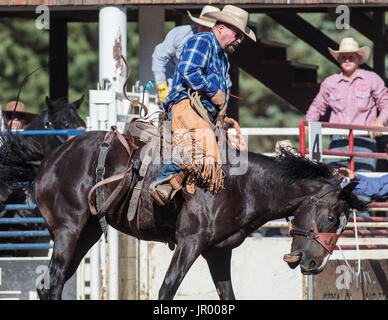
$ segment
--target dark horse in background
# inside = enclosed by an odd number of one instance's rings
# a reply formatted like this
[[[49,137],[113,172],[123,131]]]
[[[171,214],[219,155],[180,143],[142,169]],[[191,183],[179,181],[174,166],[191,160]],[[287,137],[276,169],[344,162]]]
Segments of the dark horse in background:
[[[184,277],[198,256],[202,255],[206,260],[220,299],[235,299],[231,282],[231,264],[232,250],[242,244],[245,238],[258,228],[270,220],[294,216],[294,229],[299,232],[294,234],[290,256],[298,258],[288,264],[293,268],[300,264],[303,274],[316,274],[321,272],[330,254],[325,247],[309,235],[315,230],[322,235],[340,234],[346,226],[350,208],[363,209],[365,205],[352,193],[353,183],[341,190],[340,180],[327,165],[313,162],[283,150],[279,156],[271,157],[249,152],[247,172],[240,175],[230,175],[235,159],[230,155],[223,167],[226,174],[225,189],[215,195],[198,187],[194,195],[182,190],[176,195],[173,203],[163,208],[156,206],[151,199],[148,189],[150,183],[160,171],[161,164],[155,163],[150,165],[145,176],[137,218],[140,232],[136,233],[127,220],[126,214],[119,215],[113,208],[106,216],[108,224],[122,232],[135,236],[142,240],[166,242],[171,238],[177,245],[159,293],[159,299],[173,299]],[[65,282],[72,276],[85,254],[103,234],[97,216],[91,214],[88,204],[88,192],[95,183],[95,173],[99,150],[106,132],[92,131],[81,134],[52,151],[50,156],[44,159],[37,173],[34,189],[36,201],[47,224],[54,243],[53,253],[48,268],[50,282],[37,291],[41,299],[60,299]],[[112,143],[106,161],[105,178],[120,173],[126,168],[128,153],[116,137]],[[144,143],[135,137],[138,149],[134,151],[132,172],[139,171]],[[119,182],[115,182],[104,186],[106,198]],[[117,207],[124,205],[124,213],[128,208],[128,197],[123,197],[123,203],[118,203]],[[159,152],[158,148],[150,148],[151,152]],[[128,193],[134,187],[131,181]]]
[[[28,184],[34,180],[36,172],[41,160],[57,147],[67,140],[68,136],[58,135],[36,135],[28,136],[8,133],[0,138],[0,202],[2,205],[11,204],[20,204],[32,201],[31,186]],[[46,96],[46,101],[47,109],[37,116],[24,130],[52,130],[85,128],[85,123],[79,116],[77,112],[84,98],[84,96],[72,103],[68,103],[66,98],[61,98],[53,101]],[[4,210],[0,213],[0,217],[35,217],[40,215],[38,210],[17,209],[19,210]],[[25,228],[29,229],[38,227],[39,226],[24,225],[7,225],[5,230]],[[25,254],[25,252],[18,251],[17,253]],[[6,242],[8,239],[1,239]]]

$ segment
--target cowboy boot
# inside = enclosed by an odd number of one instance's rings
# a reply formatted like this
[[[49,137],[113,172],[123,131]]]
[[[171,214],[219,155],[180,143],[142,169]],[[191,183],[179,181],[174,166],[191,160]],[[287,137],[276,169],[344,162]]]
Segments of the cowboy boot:
[[[168,183],[156,185],[151,192],[151,196],[154,200],[159,206],[164,206],[169,202],[170,202],[178,190],[179,191],[182,187],[182,183],[186,175],[182,170],[181,172],[172,176],[171,177],[168,181]]]

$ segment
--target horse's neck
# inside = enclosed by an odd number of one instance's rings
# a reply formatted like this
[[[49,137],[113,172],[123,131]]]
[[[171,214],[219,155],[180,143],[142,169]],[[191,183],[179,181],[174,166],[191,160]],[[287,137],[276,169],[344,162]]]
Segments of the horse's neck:
[[[279,172],[276,167],[276,163],[271,158],[265,157],[259,159],[254,156],[248,162],[248,172],[244,175],[237,179],[246,179],[242,182],[246,187],[246,193],[253,195],[254,203],[252,206],[256,206],[259,210],[264,207],[270,212],[270,220],[289,217],[293,215],[294,210],[305,200],[319,191],[322,187],[322,182],[318,181],[308,181],[302,180],[286,183],[279,176]]]
[[[39,130],[44,129],[44,124],[42,119],[42,115],[39,115],[32,120],[25,128],[25,130]]]

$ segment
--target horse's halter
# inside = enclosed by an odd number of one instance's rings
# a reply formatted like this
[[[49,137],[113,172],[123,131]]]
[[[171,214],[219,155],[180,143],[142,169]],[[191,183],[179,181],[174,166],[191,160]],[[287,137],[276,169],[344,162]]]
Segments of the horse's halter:
[[[312,206],[312,220],[311,222],[312,226],[312,230],[307,231],[296,229],[292,226],[290,228],[290,235],[293,236],[297,235],[299,236],[303,236],[310,240],[314,239],[321,245],[331,254],[332,254],[335,245],[341,233],[346,226],[347,220],[345,215],[341,215],[339,228],[338,228],[336,233],[322,233],[318,232],[316,221],[316,216],[317,206],[322,197],[334,190],[338,190],[338,185],[330,185],[321,191],[316,195],[314,195],[303,201],[305,201]]]
[[[52,123],[49,118],[49,112],[47,111],[44,115],[43,120],[45,128],[45,129],[50,130],[54,130],[56,129]],[[59,141],[62,144],[68,140],[69,140],[70,137],[74,137],[72,136],[70,136],[65,138],[61,135],[54,135]],[[79,126],[78,130],[80,128]]]

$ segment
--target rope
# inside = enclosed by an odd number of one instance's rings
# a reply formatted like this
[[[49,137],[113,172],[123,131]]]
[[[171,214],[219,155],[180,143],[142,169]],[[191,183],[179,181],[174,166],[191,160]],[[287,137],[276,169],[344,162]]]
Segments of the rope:
[[[133,100],[128,97],[126,93],[126,87],[129,80],[130,74],[130,67],[127,61],[123,55],[121,55],[121,57],[125,64],[127,69],[127,78],[123,86],[123,94],[126,99],[132,103],[139,105],[140,109],[139,113],[140,119],[146,120],[148,113],[148,108],[141,102],[137,100]],[[143,110],[144,112],[144,116],[141,116],[141,111]],[[144,100],[144,95],[145,91],[143,91],[143,102]]]
[[[357,277],[360,275],[361,269],[361,261],[359,248],[358,237],[357,227],[356,220],[356,210],[352,210],[353,212],[354,227],[355,231],[356,248],[358,259],[358,269],[356,274],[350,266],[339,244],[337,244],[337,245],[342,256],[350,272]]]
[[[232,136],[232,135],[228,133],[228,137],[236,146],[239,150],[248,150],[248,147],[244,138],[241,132],[240,126],[239,125],[237,121],[231,118],[225,117],[223,121],[232,125],[236,131],[237,135],[237,139]]]

